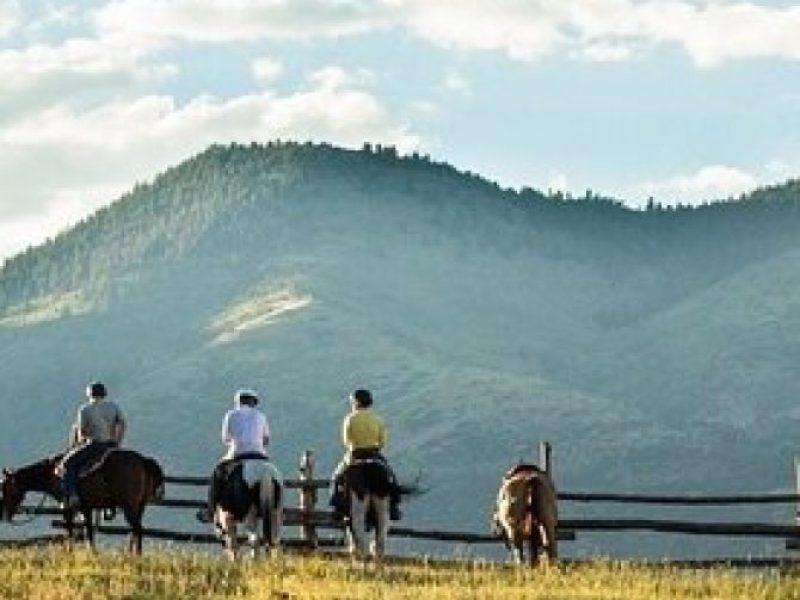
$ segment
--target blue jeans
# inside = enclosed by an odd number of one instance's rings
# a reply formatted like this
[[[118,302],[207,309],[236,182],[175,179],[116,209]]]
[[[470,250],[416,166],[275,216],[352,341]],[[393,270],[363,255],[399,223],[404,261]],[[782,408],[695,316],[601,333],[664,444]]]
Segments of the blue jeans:
[[[117,443],[109,441],[103,442],[92,440],[87,440],[70,450],[63,458],[60,466],[63,471],[62,480],[62,493],[64,498],[77,495],[77,485],[80,471],[85,467],[101,458],[107,450],[116,447]]]

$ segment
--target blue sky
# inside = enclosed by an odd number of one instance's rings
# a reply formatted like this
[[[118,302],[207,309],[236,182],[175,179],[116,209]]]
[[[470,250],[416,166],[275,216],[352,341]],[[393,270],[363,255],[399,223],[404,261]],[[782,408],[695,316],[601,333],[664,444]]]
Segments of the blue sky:
[[[215,142],[287,139],[323,141],[358,148],[365,141],[395,145],[403,152],[419,151],[513,187],[566,190],[581,196],[587,188],[640,207],[650,195],[665,203],[693,203],[734,196],[758,186],[781,182],[800,174],[800,5],[787,1],[691,0],[96,0],[86,1],[0,0],[0,259],[61,230],[134,186]]]

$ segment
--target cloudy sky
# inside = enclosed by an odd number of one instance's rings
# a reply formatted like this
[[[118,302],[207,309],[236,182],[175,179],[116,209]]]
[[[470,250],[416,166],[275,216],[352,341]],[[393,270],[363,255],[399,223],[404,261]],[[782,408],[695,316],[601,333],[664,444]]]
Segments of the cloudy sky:
[[[286,139],[324,141],[357,148],[365,141],[396,145],[401,152],[416,150],[511,186],[567,190],[579,195],[589,188],[639,207],[650,195],[663,202],[695,202],[724,197],[800,175],[800,4],[779,0],[83,0],[0,0],[0,259],[60,230],[140,182],[216,142]]]

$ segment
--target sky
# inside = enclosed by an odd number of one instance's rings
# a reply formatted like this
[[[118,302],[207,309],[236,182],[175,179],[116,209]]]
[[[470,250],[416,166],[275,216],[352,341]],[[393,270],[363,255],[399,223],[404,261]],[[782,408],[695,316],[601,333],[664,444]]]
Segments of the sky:
[[[660,202],[692,204],[737,196],[758,187],[800,176],[800,4],[781,0],[197,0],[0,0],[0,260],[54,235],[132,188],[214,143],[289,140],[325,142],[358,149],[366,142],[395,145],[401,153],[417,151],[517,189],[523,186],[582,195],[589,189],[639,208],[651,197]]]

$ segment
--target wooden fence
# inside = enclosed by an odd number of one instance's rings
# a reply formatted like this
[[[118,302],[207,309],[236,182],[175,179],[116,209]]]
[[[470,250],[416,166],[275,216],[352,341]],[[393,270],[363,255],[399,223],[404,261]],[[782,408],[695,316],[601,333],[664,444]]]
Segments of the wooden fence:
[[[602,532],[643,531],[710,536],[775,538],[785,539],[787,549],[800,549],[800,510],[797,522],[784,524],[778,523],[706,521],[690,521],[663,519],[620,518],[598,519],[560,519],[559,524],[559,540],[574,540],[580,532]],[[322,547],[341,546],[343,540],[341,525],[335,522],[330,511],[318,508],[319,491],[329,488],[329,480],[315,478],[313,452],[307,450],[301,455],[298,478],[285,480],[285,488],[296,490],[298,495],[297,508],[285,507],[284,512],[284,525],[298,527],[298,536],[284,540],[287,546]],[[800,507],[800,461],[795,461],[796,492],[792,494],[745,494],[722,496],[617,494],[609,493],[558,492],[559,503],[608,503],[676,506],[720,506],[774,504],[794,504]],[[501,539],[488,533],[465,532],[442,529],[421,529],[409,527],[392,526],[389,533],[392,537],[472,544],[500,544]],[[182,532],[163,529],[145,528],[145,536],[154,539],[195,543],[219,543],[218,538],[207,532]],[[205,500],[170,497],[157,502],[157,506],[178,510],[199,509],[205,506]],[[207,477],[167,476],[168,489],[193,487],[205,488],[209,481]],[[545,442],[539,448],[539,466],[552,475],[551,446]],[[38,514],[60,516],[61,512],[56,508],[25,506],[22,511],[30,515]],[[113,535],[128,534],[128,528],[99,524],[98,532]],[[63,522],[56,520],[51,523],[55,528],[63,528]],[[319,535],[326,530],[328,537]]]

